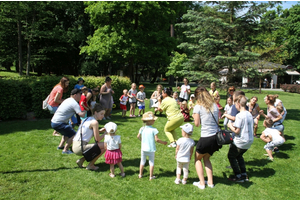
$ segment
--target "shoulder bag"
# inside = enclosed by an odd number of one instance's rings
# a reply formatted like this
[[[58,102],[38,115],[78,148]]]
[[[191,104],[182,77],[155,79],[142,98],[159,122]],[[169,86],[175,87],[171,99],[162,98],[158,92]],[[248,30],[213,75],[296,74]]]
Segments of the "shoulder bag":
[[[216,134],[216,137],[218,145],[220,146],[228,144],[231,144],[233,141],[233,135],[231,131],[227,130],[222,130],[218,123],[213,115],[213,113],[209,110],[214,120],[220,129]]]
[[[97,141],[95,139],[95,144],[90,148],[84,151],[83,152],[82,136],[82,127],[84,123],[88,118],[86,119],[82,122],[80,131],[81,137],[81,147],[82,153],[87,162],[89,162],[93,160],[95,158],[100,154],[101,154],[101,150],[98,145]]]
[[[48,107],[48,102],[50,95],[48,95],[46,99],[42,102],[42,107],[45,111]]]

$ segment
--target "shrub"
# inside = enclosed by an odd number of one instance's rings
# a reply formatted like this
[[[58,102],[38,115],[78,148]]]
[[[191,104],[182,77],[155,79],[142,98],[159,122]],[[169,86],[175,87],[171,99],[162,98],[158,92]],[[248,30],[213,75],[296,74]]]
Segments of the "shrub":
[[[292,93],[296,93],[300,94],[300,85],[294,84],[284,84],[280,85],[280,88],[286,92],[288,91]]]

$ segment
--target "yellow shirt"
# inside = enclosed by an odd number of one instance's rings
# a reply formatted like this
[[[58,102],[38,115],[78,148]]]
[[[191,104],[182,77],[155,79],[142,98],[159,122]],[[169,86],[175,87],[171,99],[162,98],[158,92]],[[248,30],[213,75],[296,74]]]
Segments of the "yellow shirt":
[[[182,115],[180,110],[177,104],[176,100],[170,97],[167,97],[163,99],[161,104],[160,107],[164,112],[165,110],[168,120],[170,120],[181,117],[183,118],[183,115]]]

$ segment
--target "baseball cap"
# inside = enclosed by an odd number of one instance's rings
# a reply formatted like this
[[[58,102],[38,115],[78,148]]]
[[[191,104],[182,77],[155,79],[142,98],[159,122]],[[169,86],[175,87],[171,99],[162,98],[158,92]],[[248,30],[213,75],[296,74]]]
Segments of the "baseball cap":
[[[193,129],[193,127],[190,123],[186,123],[188,124],[185,124],[179,127],[182,128],[183,131],[190,135],[192,135]]]
[[[117,129],[117,125],[113,122],[108,122],[110,123],[106,123],[104,127],[105,128],[107,133],[115,133]]]

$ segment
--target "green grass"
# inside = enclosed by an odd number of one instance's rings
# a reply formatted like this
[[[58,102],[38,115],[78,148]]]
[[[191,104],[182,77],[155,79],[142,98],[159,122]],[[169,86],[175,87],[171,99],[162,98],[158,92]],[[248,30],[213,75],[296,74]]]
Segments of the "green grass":
[[[109,165],[105,164],[103,156],[95,164],[101,168],[95,172],[78,168],[75,162],[79,157],[75,155],[63,155],[56,149],[61,137],[53,137],[49,119],[40,119],[36,121],[0,121],[0,139],[1,143],[0,166],[0,199],[177,199],[290,199],[299,199],[299,179],[299,139],[298,134],[300,126],[299,105],[298,106],[299,94],[279,92],[279,96],[288,110],[288,114],[284,123],[285,127],[286,143],[280,147],[281,152],[274,156],[274,162],[267,161],[263,155],[265,152],[263,148],[264,142],[256,138],[252,146],[245,154],[245,159],[250,181],[239,184],[228,182],[227,177],[232,174],[232,170],[225,167],[229,165],[227,157],[228,146],[224,146],[220,151],[215,153],[211,159],[213,169],[215,188],[208,188],[201,190],[192,185],[193,181],[199,181],[192,161],[190,165],[190,173],[187,185],[174,185],[176,167],[175,150],[157,143],[154,174],[159,178],[150,182],[148,179],[149,175],[149,167],[147,162],[144,172],[144,178],[138,179],[140,156],[140,142],[136,137],[139,129],[142,125],[140,118],[132,118],[122,119],[120,110],[113,110],[113,120],[118,126],[118,132],[121,136],[122,142],[123,161],[126,177],[121,179],[120,175],[113,179],[109,177]],[[167,119],[163,116],[158,119],[154,125],[159,131],[159,138],[167,141],[163,128]],[[247,97],[258,96],[260,107],[266,111],[266,106],[263,102],[263,98],[267,93],[260,94],[256,91],[245,91]],[[149,98],[156,85],[146,84],[146,93]],[[200,136],[200,128],[195,128],[192,138],[197,141]],[[259,123],[258,133],[263,132],[262,119]],[[225,105],[225,92],[221,92],[222,98],[221,105]],[[108,121],[100,121],[101,128]],[[180,137],[180,128],[176,134]],[[116,166],[116,174],[120,172]]]

